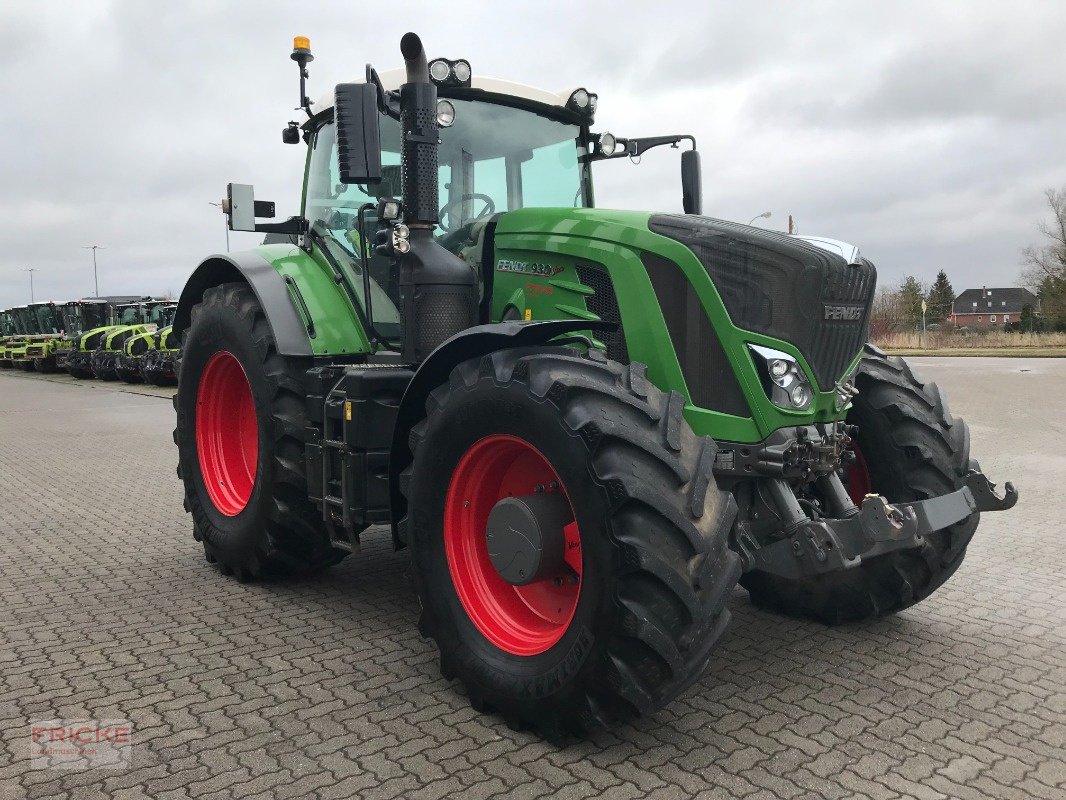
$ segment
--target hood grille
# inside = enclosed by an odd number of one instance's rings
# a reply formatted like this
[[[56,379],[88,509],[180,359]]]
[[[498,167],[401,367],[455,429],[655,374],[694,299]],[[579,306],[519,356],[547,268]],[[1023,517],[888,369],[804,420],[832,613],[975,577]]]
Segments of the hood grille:
[[[715,285],[735,326],[786,341],[798,348],[813,371],[821,390],[830,391],[867,340],[868,319],[876,282],[876,270],[870,262],[861,258],[850,265],[840,256],[791,236],[745,225],[703,217],[658,214],[649,221],[650,230],[684,244],[696,255]]]

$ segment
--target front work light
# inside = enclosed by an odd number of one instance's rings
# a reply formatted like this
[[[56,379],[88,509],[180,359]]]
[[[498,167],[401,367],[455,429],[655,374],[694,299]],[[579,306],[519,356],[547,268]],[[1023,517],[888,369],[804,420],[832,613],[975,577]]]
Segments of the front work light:
[[[438,99],[436,107],[436,118],[439,127],[446,128],[453,125],[455,118],[455,107],[451,102],[445,99]]]
[[[429,70],[431,81],[439,86],[450,86],[469,87],[472,79],[472,71],[469,62],[463,59],[453,61],[443,58],[439,58],[429,62]]]
[[[441,83],[445,82],[449,77],[451,73],[451,68],[448,62],[443,59],[437,59],[430,63],[429,67],[430,75],[434,82]]]
[[[600,152],[603,156],[610,157],[615,153],[617,142],[616,138],[612,133],[605,133],[599,135],[598,147]]]
[[[814,394],[805,374],[795,358],[786,353],[758,345],[748,344],[749,351],[768,397],[774,405],[785,410],[804,411],[810,407]]]
[[[466,84],[470,82],[472,75],[471,67],[467,61],[463,60],[459,60],[453,63],[452,71],[457,81],[463,84]]]

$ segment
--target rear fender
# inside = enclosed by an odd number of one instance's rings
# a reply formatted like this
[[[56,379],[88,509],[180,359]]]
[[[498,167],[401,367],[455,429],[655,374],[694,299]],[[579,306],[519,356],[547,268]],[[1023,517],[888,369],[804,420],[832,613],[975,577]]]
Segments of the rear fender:
[[[609,330],[615,328],[613,324],[603,322],[571,319],[529,322],[517,321],[480,325],[462,331],[441,344],[417,369],[402,398],[395,424],[389,462],[390,499],[393,541],[397,550],[408,544],[399,537],[398,522],[406,513],[406,500],[399,488],[399,475],[413,460],[408,444],[410,429],[425,416],[425,403],[432,390],[448,380],[452,369],[460,363],[501,350],[542,345],[561,335],[596,329]]]

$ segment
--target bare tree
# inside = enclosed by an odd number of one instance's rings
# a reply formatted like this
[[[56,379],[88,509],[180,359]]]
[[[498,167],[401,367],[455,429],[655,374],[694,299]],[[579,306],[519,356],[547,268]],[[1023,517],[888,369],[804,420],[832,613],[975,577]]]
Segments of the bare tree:
[[[872,340],[878,340],[890,334],[899,332],[906,327],[905,322],[906,314],[903,297],[899,289],[883,286],[878,288],[870,316],[870,328],[869,335]]]
[[[1042,245],[1026,247],[1022,252],[1023,266],[1021,276],[1022,282],[1040,297],[1042,314],[1055,326],[1066,324],[1066,187],[1060,190],[1050,188],[1045,191],[1046,202],[1051,213],[1051,221],[1042,220],[1037,228],[1046,240]]]

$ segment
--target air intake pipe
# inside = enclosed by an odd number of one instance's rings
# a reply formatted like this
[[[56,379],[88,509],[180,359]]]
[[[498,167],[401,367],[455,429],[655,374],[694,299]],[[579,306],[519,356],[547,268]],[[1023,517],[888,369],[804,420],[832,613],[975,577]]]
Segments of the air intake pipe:
[[[402,355],[405,361],[421,363],[441,342],[477,323],[478,299],[477,277],[468,264],[439,245],[433,237],[433,230],[438,221],[439,199],[438,185],[439,131],[436,119],[437,88],[430,82],[427,59],[422,43],[415,33],[407,33],[401,39],[401,52],[406,64],[407,81],[400,89],[400,117],[402,136],[402,169],[404,221],[410,230],[410,251],[399,258],[401,303]]]

